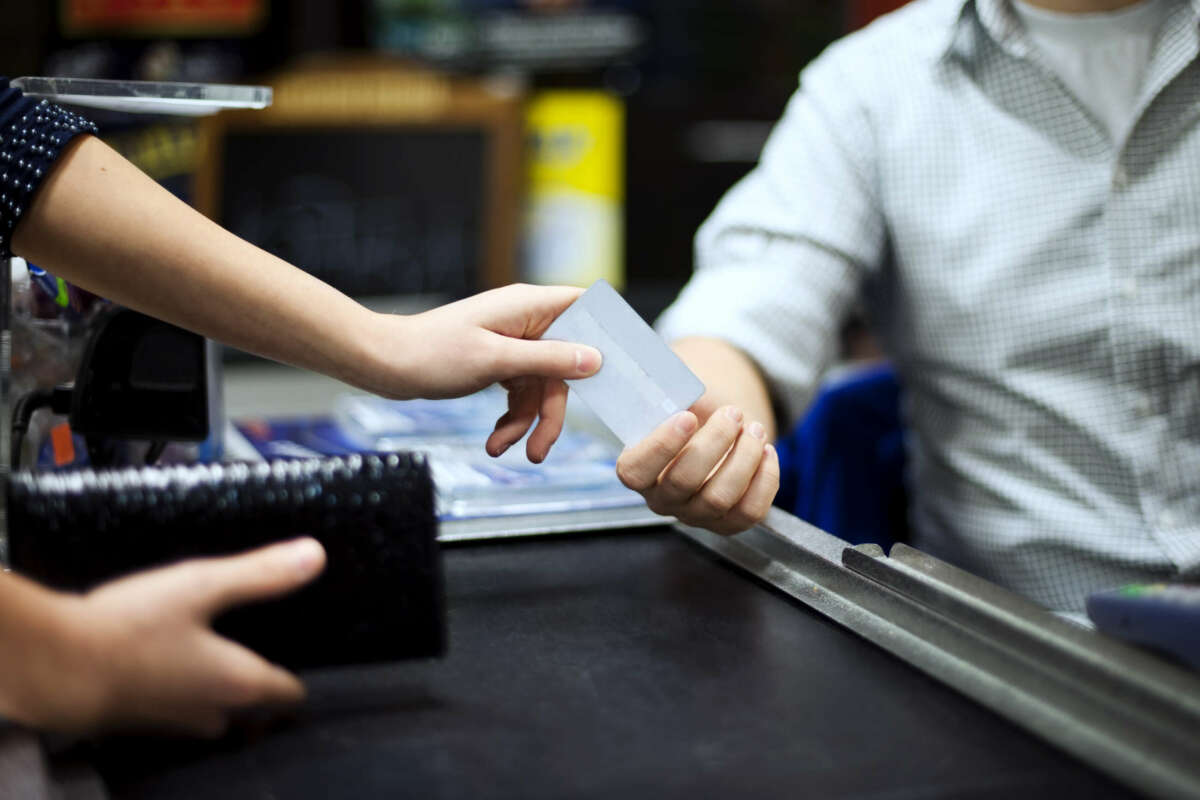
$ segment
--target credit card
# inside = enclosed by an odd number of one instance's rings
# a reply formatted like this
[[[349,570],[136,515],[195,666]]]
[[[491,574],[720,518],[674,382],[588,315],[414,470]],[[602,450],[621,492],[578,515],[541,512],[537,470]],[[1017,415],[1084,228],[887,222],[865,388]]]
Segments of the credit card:
[[[598,280],[551,324],[541,338],[575,342],[592,346],[601,352],[603,360],[600,370],[592,377],[566,381],[570,388],[626,446],[636,444],[674,413],[690,407],[705,391],[704,384],[606,281]]]

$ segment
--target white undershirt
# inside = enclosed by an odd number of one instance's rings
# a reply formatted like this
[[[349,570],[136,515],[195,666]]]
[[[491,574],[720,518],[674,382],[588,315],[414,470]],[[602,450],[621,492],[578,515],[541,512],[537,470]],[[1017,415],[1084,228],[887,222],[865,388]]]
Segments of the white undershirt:
[[[1131,123],[1157,33],[1171,10],[1171,0],[1144,0],[1134,5],[1110,12],[1092,13],[1074,13],[1056,12],[1033,6],[1023,0],[1012,0],[1012,6],[1044,59],[1066,86],[1106,129],[1114,142],[1122,141]]]

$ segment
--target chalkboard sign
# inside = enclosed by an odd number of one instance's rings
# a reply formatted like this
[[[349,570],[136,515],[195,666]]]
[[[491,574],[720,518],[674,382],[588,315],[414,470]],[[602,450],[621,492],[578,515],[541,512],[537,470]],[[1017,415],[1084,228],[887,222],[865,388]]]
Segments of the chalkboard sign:
[[[203,169],[197,174],[197,207],[228,229],[355,297],[414,294],[458,297],[513,281],[520,195],[521,129],[519,98],[477,82],[453,80],[430,73],[362,64],[295,71],[274,81],[275,104],[264,111],[221,114],[206,123],[200,138]]]
[[[477,131],[380,129],[369,130],[313,129],[281,135],[276,132],[237,132],[226,137],[221,180],[221,223],[231,231],[355,296],[418,293],[463,295],[478,288],[478,266],[481,258],[485,153],[483,135]]]

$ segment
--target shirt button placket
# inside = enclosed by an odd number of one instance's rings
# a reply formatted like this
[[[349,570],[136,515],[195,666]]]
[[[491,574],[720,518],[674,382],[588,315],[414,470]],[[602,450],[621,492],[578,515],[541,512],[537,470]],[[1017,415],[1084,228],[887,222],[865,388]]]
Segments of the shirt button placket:
[[[1125,167],[1121,162],[1117,162],[1112,175],[1112,186],[1115,191],[1121,191],[1127,188],[1129,184],[1129,176]]]

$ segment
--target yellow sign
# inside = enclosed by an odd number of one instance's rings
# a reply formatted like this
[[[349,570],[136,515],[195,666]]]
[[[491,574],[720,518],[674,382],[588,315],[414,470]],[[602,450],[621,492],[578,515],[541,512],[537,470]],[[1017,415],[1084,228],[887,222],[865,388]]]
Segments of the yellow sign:
[[[556,90],[536,94],[527,107],[526,122],[530,138],[529,195],[526,225],[525,272],[528,281],[586,286],[602,277],[618,289],[624,285],[623,245],[624,153],[624,110],[620,99],[604,91]]]

